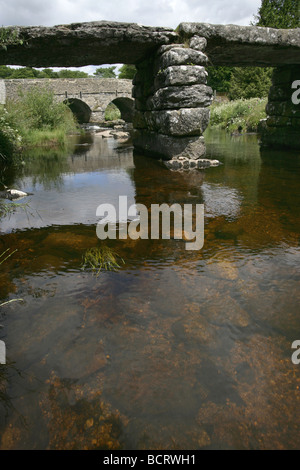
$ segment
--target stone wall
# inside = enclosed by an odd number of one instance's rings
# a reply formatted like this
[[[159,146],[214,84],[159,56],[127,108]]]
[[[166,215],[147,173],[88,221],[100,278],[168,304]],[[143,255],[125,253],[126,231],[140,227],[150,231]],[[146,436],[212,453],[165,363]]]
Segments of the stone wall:
[[[6,103],[6,91],[5,82],[4,80],[0,80],[0,105]]]
[[[148,59],[137,64],[137,73],[134,79],[133,96],[135,100],[134,131],[133,140],[135,148],[149,155],[169,161],[169,165],[175,168],[200,166],[205,152],[205,146],[203,133],[209,123],[210,107],[213,93],[211,88],[207,86],[207,73],[205,69],[208,59],[204,52],[206,44],[206,39],[195,36],[186,44],[180,44],[161,46],[158,51]]]
[[[294,104],[292,101],[292,95],[296,90],[292,88],[292,83],[297,80],[300,80],[300,65],[294,65],[296,66],[282,67],[273,70],[272,85],[270,89],[267,107],[266,105],[267,118],[260,123],[261,140],[263,146],[282,146],[291,148],[300,149],[300,104]]]

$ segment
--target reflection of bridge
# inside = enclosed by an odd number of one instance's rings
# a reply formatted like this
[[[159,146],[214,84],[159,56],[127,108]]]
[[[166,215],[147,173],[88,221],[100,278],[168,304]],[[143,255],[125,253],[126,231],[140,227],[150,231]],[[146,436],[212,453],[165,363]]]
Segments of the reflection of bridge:
[[[64,79],[24,79],[0,80],[0,103],[4,104],[6,100],[17,98],[19,91],[25,92],[33,88],[39,88],[46,87],[53,91],[58,101],[68,101],[70,108],[78,118],[79,122],[100,121],[104,119],[104,114],[107,107],[112,101],[120,110],[122,119],[132,122],[133,106],[134,102],[132,98],[132,80],[87,78],[71,79],[66,78]]]

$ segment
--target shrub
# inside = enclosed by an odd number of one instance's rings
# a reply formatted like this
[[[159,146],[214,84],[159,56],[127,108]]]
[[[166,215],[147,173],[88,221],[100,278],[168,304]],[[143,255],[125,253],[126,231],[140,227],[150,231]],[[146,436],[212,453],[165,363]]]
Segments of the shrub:
[[[13,124],[11,117],[5,108],[0,106],[0,159],[7,159],[11,158],[14,152],[20,144],[22,140],[21,135]]]
[[[240,131],[256,132],[260,120],[266,117],[265,109],[267,101],[266,97],[262,99],[258,98],[253,98],[248,100],[244,100],[242,99],[225,103],[213,105],[211,110],[210,125],[212,127],[219,127],[228,130],[232,132],[237,130]]]
[[[62,103],[56,102],[53,92],[46,88],[38,89],[33,88],[25,94],[21,92],[18,100],[11,101],[7,103],[6,107],[0,107],[0,152],[1,158],[11,158],[16,149],[22,144],[31,146],[50,143],[52,145],[57,144],[61,146],[65,145],[66,134],[77,130],[77,123],[71,111],[66,104]]]
[[[232,70],[229,87],[229,98],[232,100],[256,98],[256,97],[260,98],[267,97],[268,95],[271,84],[272,68],[254,67],[234,67]]]
[[[66,129],[74,127],[74,119],[72,114],[68,107],[63,103],[56,102],[53,92],[46,88],[33,89],[34,88],[25,93],[19,91],[20,97],[17,101],[9,102],[7,108],[17,125],[23,129],[47,129],[52,130],[63,125]]]
[[[114,103],[110,103],[107,107],[105,113],[105,120],[110,121],[117,120],[121,118],[121,113],[119,109]]]

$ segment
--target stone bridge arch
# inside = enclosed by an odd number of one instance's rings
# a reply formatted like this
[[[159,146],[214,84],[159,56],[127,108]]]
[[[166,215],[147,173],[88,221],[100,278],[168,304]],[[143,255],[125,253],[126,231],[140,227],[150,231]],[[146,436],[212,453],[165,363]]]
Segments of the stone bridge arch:
[[[133,122],[134,108],[134,99],[128,97],[124,97],[120,96],[122,97],[117,97],[111,101],[108,102],[106,108],[104,109],[106,109],[108,105],[112,103],[113,104],[118,108],[121,114],[121,119],[122,119],[127,122]]]
[[[91,108],[83,101],[79,99],[75,98],[69,98],[63,101],[65,102],[63,103],[67,104],[79,123],[86,123],[90,122],[90,120],[92,113]]]

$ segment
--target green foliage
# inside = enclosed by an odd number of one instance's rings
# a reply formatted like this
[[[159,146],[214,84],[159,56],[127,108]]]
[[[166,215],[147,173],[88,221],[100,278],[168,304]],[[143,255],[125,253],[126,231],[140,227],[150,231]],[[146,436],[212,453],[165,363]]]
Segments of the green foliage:
[[[125,64],[120,68],[120,69],[118,77],[120,79],[133,79],[137,71],[135,65]]]
[[[17,79],[50,78],[86,78],[90,76],[83,71],[64,69],[56,72],[49,68],[44,69],[40,70],[30,67],[24,67],[14,68],[7,66],[2,65],[0,68],[0,78],[5,79]]]
[[[9,79],[25,79],[38,78],[38,74],[36,73],[35,72],[33,68],[29,67],[25,67],[23,68],[13,69]]]
[[[57,74],[57,78],[86,78],[89,76],[86,72],[75,70],[63,69],[58,72],[56,72]]]
[[[120,263],[125,264],[124,260],[115,252],[105,245],[100,247],[94,247],[86,251],[83,261],[82,270],[91,270],[94,274],[98,276],[102,270],[115,271],[120,268]]]
[[[110,121],[117,120],[121,118],[121,113],[119,109],[114,103],[110,103],[107,107],[105,111],[105,119],[106,121]]]
[[[19,100],[7,102],[6,108],[0,106],[0,153],[4,158],[11,159],[16,149],[22,145],[38,145],[47,143],[53,145],[58,144],[63,146],[65,143],[66,134],[76,130],[77,126],[73,115],[67,105],[55,101],[53,92],[45,88],[40,89],[33,89],[25,94],[21,92]]]
[[[51,79],[55,78],[59,78],[58,73],[59,72],[52,71],[54,70],[50,68],[46,68],[41,71],[39,71],[39,74],[38,78],[51,78]]]
[[[97,78],[116,78],[116,74],[115,72],[116,66],[112,66],[110,67],[103,67],[97,68],[94,74]]]
[[[231,76],[233,68],[234,67],[220,66],[212,67],[214,66],[209,66],[207,67],[208,77],[207,84],[214,90],[218,91],[219,92],[228,92],[229,90]]]
[[[45,87],[43,88],[29,90],[27,93],[19,92],[21,98],[16,101],[8,103],[7,108],[13,117],[15,122],[20,129],[36,129],[51,130],[55,129],[63,124],[66,128],[70,127],[74,127],[73,116],[68,107],[63,103],[56,102],[52,91]]]
[[[22,45],[23,43],[22,37],[21,39],[20,36],[18,29],[10,27],[1,27],[0,30],[0,49],[2,49],[6,50],[8,46],[13,45]]]
[[[254,24],[258,26],[275,28],[277,29],[296,28],[300,27],[300,4],[299,0],[262,0],[262,3],[255,18]]]
[[[266,116],[265,110],[267,99],[253,98],[247,100],[242,99],[225,103],[213,105],[211,109],[210,126],[213,127],[217,127],[228,130],[232,132],[238,131],[241,132],[256,132],[260,120],[265,118]]]
[[[269,91],[271,84],[272,68],[252,67],[237,67],[233,68],[229,88],[229,97],[231,100],[242,99],[240,98],[248,99],[257,97],[262,98],[268,96]]]
[[[13,69],[10,67],[4,65],[0,65],[0,79],[6,79],[10,78],[11,74]]]
[[[17,129],[13,121],[12,117],[4,107],[0,105],[0,156],[1,160],[6,159],[10,159],[17,148],[21,143],[22,140],[20,132]]]

